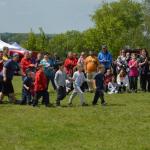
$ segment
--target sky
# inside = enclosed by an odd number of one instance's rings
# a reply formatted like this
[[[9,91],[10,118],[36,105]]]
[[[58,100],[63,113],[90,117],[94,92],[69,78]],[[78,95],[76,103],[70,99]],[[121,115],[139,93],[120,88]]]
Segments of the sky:
[[[99,7],[102,0],[0,0],[0,19],[1,17],[0,26],[0,33],[6,32],[19,33],[26,33],[30,32],[31,27],[33,31],[37,33],[39,30],[37,28],[42,27],[45,32],[45,33],[49,33],[52,34],[65,32],[68,30],[77,30],[82,31],[88,29],[88,28],[93,26],[93,24],[91,20],[90,19],[90,15],[94,13],[95,10]],[[108,2],[114,0],[105,0]]]

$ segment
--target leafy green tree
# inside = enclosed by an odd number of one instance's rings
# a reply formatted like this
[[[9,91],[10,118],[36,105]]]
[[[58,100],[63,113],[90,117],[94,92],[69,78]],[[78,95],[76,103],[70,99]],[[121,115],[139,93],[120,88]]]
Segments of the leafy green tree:
[[[145,47],[150,49],[150,0],[146,0],[143,2],[144,16],[144,22],[143,26],[144,30],[144,43]]]
[[[50,40],[49,39],[49,43],[48,47],[50,52],[52,53],[57,52],[59,55],[64,56],[66,53],[66,47],[67,45],[66,40],[67,42],[65,35],[63,34],[59,34],[55,36]]]
[[[68,31],[65,33],[59,34],[57,35],[53,38],[49,40],[49,46],[48,46],[51,53],[56,52],[61,55],[65,56],[69,51],[80,52],[83,50],[83,38],[82,33],[81,33],[78,31]]]
[[[25,41],[25,43],[23,45],[26,49],[34,51],[37,50],[36,43],[37,42],[35,33],[32,31],[32,28],[30,32],[28,35],[27,41]]]
[[[39,28],[40,34],[37,36],[36,41],[36,50],[41,51],[46,51],[48,48],[48,38],[45,33],[43,29],[41,27]]]
[[[129,37],[132,37],[132,39],[130,39],[130,41],[135,42],[134,46],[136,43],[136,42],[132,40],[136,37],[133,37],[135,32],[141,26],[143,22],[143,18],[142,5],[139,3],[135,1],[131,0],[120,0],[119,2],[105,3],[104,3],[102,7],[98,8],[92,16],[92,19],[95,24],[95,28],[97,31],[98,32],[97,35],[101,40],[100,39],[101,42],[99,43],[106,43],[114,55],[115,55],[119,52],[116,51],[118,50],[124,46],[130,44],[129,42]]]

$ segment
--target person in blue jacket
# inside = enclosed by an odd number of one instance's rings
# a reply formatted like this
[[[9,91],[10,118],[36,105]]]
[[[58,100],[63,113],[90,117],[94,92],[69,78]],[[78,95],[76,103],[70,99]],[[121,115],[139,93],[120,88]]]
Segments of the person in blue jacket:
[[[105,68],[105,72],[106,70],[111,68],[112,60],[112,56],[110,52],[108,50],[106,45],[104,45],[103,44],[102,49],[99,53],[98,55],[98,59],[101,65],[102,64],[103,64]]]

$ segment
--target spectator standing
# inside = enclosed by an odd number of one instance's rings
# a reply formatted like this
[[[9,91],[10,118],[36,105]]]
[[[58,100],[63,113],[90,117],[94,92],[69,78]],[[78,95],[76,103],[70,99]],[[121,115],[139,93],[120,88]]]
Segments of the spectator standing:
[[[36,60],[35,61],[35,67],[39,67],[38,66],[43,58],[43,54],[42,53],[38,53],[37,56]]]
[[[0,73],[3,69],[3,66],[4,62],[3,57],[3,53],[4,52],[0,51]]]
[[[9,58],[9,48],[7,47],[3,47],[3,58],[4,62],[8,60]]]
[[[20,64],[22,77],[23,79],[26,75],[26,70],[30,67],[35,65],[33,64],[32,63],[32,62],[30,58],[30,55],[28,51],[27,50],[24,54],[24,56],[21,60]]]
[[[0,74],[2,72],[3,68],[4,61],[3,58],[3,53],[4,52],[0,51]],[[0,75],[0,93],[2,90],[2,85],[3,79],[2,75]]]
[[[73,76],[73,70],[76,65],[74,61],[74,60],[72,52],[68,52],[67,58],[65,60],[64,65],[66,72],[67,75],[71,77]]]
[[[149,67],[147,75],[148,81],[148,92],[150,92],[150,56],[148,59],[148,63]]]
[[[120,53],[120,56],[118,56],[117,61],[117,73],[119,73],[121,69],[122,69],[126,70],[128,65],[126,58],[126,54],[124,49],[122,49]]]
[[[54,68],[52,63],[49,57],[49,55],[50,54],[46,53],[45,52],[44,57],[41,61],[40,64],[42,64],[44,68],[44,72],[46,76],[47,80],[47,87],[48,89],[49,82],[50,80],[55,91],[56,87],[54,81]]]
[[[73,53],[73,57],[74,65],[76,66],[78,62],[78,54],[77,53]]]
[[[129,52],[127,52],[126,55],[126,60],[128,64],[131,59],[131,56]]]
[[[137,87],[138,73],[138,62],[136,56],[136,54],[132,53],[131,58],[131,59],[128,64],[129,68],[129,79],[130,87],[130,91],[138,93],[137,92]]]
[[[142,49],[141,54],[139,58],[139,65],[140,69],[139,67],[140,72],[139,70],[140,80],[140,84],[142,91],[146,92],[147,91],[148,77],[149,66],[148,61],[148,55],[146,49]]]
[[[94,53],[95,52],[90,51],[89,54],[88,58],[87,56],[84,63],[84,69],[88,80],[94,79],[95,76],[97,71],[97,67],[99,66],[99,62],[97,58]],[[90,82],[88,82],[88,84],[89,92],[93,92],[94,88],[92,83]]]
[[[112,60],[112,56],[108,50],[107,46],[105,45],[103,45],[102,48],[101,52],[98,54],[98,58],[99,62],[105,66],[105,73],[106,71],[106,70],[111,68]]]
[[[29,57],[33,65],[34,64],[36,63],[36,60],[34,56],[33,57],[33,52],[31,51],[29,51]]]
[[[86,56],[84,52],[81,52],[81,54],[78,60],[77,64],[81,64],[84,68],[84,64],[86,57]]]

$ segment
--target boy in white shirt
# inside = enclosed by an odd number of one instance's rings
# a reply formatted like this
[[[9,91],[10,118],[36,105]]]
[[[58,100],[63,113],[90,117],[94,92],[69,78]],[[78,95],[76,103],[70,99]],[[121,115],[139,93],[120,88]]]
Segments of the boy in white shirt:
[[[83,66],[80,64],[78,64],[77,67],[78,71],[74,72],[73,77],[73,81],[74,79],[73,85],[74,89],[69,99],[69,105],[72,105],[72,101],[77,94],[78,94],[80,98],[80,102],[82,106],[87,106],[87,103],[86,105],[84,97],[83,92],[80,87],[82,87],[80,86],[84,83],[82,82],[88,81],[85,77],[83,71]]]

